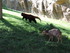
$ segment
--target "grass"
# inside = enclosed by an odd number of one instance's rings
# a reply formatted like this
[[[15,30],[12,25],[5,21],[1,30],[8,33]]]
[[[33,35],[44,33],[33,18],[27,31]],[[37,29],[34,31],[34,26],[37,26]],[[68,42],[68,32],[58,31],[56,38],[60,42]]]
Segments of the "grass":
[[[0,53],[70,53],[70,24],[63,21],[53,20],[55,19],[44,18],[43,20],[43,17],[41,23],[38,19],[37,22],[39,23],[35,24],[34,22],[30,23],[28,21],[24,20],[22,20],[22,18],[19,11],[19,13],[17,12],[12,11],[14,10],[3,9],[3,18],[5,19],[1,19],[0,22]],[[42,30],[47,29],[53,28],[49,25],[47,24],[51,24],[51,22],[54,26],[55,27],[61,30],[62,34],[62,38],[63,42],[61,45],[61,43],[57,43],[54,41],[51,42],[50,40],[50,42],[48,41],[47,40],[44,36],[40,34]]]

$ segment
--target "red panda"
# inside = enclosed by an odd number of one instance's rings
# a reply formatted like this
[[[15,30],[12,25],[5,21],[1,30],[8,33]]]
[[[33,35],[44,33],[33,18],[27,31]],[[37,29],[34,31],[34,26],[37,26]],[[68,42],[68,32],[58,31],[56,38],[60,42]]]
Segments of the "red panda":
[[[39,17],[31,15],[32,14],[21,13],[21,16],[23,16],[22,20],[23,19],[29,20],[30,24],[32,20],[34,22],[37,23],[35,19],[37,18],[38,19],[41,21],[41,19]]]

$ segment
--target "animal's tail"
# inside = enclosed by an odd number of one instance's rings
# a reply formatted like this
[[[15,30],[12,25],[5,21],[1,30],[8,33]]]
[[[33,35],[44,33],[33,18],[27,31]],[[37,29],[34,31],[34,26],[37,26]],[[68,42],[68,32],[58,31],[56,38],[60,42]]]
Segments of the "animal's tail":
[[[39,17],[35,17],[40,20],[41,23],[41,19]]]

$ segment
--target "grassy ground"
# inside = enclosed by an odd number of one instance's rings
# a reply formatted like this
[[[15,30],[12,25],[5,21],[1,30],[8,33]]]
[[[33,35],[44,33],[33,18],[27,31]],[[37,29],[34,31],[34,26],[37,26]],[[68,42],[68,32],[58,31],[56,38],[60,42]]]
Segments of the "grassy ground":
[[[54,19],[48,19],[46,18],[42,19],[41,23],[38,19],[37,22],[39,23],[35,24],[34,22],[30,23],[28,21],[24,20],[22,20],[22,18],[20,14],[20,11],[19,13],[17,12],[12,11],[3,9],[3,18],[5,19],[1,19],[0,22],[0,53],[70,53],[70,24],[62,21],[52,20]],[[47,41],[47,40],[44,36],[40,34],[42,30],[47,29],[53,28],[49,25],[47,24],[51,24],[51,22],[54,26],[55,27],[61,30],[62,34],[62,38],[63,42],[62,44],[60,43],[56,43],[56,41],[51,41],[53,42],[49,41],[51,42]]]

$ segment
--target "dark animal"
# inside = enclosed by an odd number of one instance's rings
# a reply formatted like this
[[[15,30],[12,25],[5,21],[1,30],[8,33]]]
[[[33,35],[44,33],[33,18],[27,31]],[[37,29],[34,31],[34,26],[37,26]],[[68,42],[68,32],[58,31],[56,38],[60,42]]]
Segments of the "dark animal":
[[[33,22],[37,23],[35,19],[37,18],[38,19],[41,21],[41,19],[39,17],[31,15],[32,14],[21,13],[21,16],[23,16],[22,20],[23,19],[29,20],[30,24],[33,20]]]
[[[45,30],[41,33],[44,35],[48,35],[49,37],[49,41],[52,40],[53,40],[53,36],[54,36],[58,39],[57,44],[60,40],[62,44],[62,40],[61,36],[62,34],[60,30],[58,29],[54,29],[56,28],[49,30]]]

